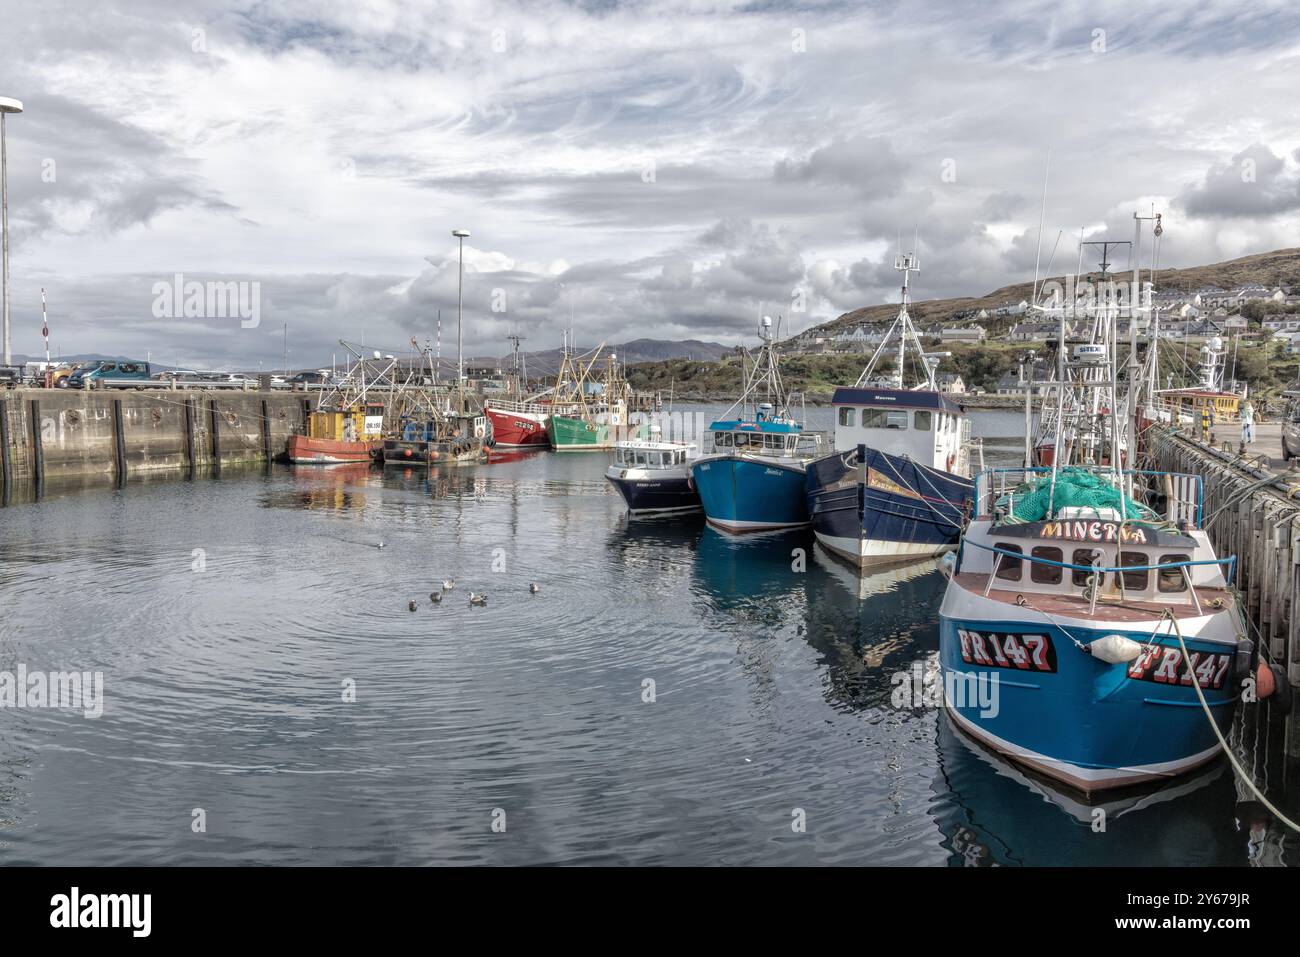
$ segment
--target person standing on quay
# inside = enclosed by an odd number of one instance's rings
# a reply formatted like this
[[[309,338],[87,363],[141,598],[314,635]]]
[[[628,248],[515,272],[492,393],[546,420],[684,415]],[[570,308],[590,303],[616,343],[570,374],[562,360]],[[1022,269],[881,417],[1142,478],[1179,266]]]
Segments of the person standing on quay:
[[[1248,445],[1253,443],[1255,438],[1255,414],[1253,406],[1248,399],[1241,408],[1240,418],[1242,431],[1240,452],[1244,454]]]

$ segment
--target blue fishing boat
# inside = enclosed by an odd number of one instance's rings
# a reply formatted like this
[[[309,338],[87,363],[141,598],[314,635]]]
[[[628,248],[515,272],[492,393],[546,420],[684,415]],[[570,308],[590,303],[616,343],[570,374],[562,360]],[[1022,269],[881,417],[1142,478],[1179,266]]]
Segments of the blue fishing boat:
[[[817,540],[843,558],[861,567],[931,557],[954,548],[969,510],[972,496],[970,422],[961,406],[935,387],[935,369],[942,354],[925,353],[908,312],[910,273],[920,268],[915,254],[897,256],[895,267],[904,273],[900,311],[853,387],[837,389],[832,399],[836,414],[834,452],[806,465],[806,504]],[[888,375],[877,373],[889,358],[896,362]],[[907,369],[912,368],[915,381],[905,386]]]
[[[1099,370],[1117,369],[1116,303],[1054,305],[1063,330],[1068,319],[1090,329],[1089,342],[1068,352],[1064,333],[1058,337],[1057,374],[1048,386],[1055,437],[1051,468],[1034,467],[1027,437],[1024,467],[986,470],[976,478],[973,513],[957,552],[943,562],[949,579],[940,611],[940,655],[944,701],[955,727],[1016,762],[1087,793],[1175,777],[1217,757],[1246,678],[1261,668],[1232,581],[1235,558],[1219,558],[1203,525],[1202,485],[1198,476],[1127,468],[1124,452],[1132,447],[1144,384],[1135,374],[1119,381]],[[1145,375],[1155,383],[1158,369],[1150,363]]]
[[[803,431],[802,424],[789,415],[779,375],[770,318],[764,317],[760,332],[762,345],[741,398],[727,413],[739,408],[737,417],[724,417],[712,423],[705,435],[704,454],[692,464],[691,472],[708,522],[730,533],[765,531],[809,524],[805,492],[805,466],[819,454],[822,435]],[[768,401],[758,402],[748,411],[760,390],[766,390]]]
[[[1213,759],[1220,751],[1214,728],[1227,732],[1244,678],[1254,667],[1253,645],[1243,635],[1241,612],[1231,585],[1232,559],[1217,559],[1206,532],[1198,527],[1200,486],[1196,476],[1125,472],[1103,469],[1002,469],[980,474],[977,513],[965,532],[940,611],[940,655],[947,708],[957,727],[1009,758],[1087,792],[1172,777]],[[1125,493],[1148,483],[1176,489],[1165,514],[1158,516]],[[1203,710],[1193,680],[1206,700]]]

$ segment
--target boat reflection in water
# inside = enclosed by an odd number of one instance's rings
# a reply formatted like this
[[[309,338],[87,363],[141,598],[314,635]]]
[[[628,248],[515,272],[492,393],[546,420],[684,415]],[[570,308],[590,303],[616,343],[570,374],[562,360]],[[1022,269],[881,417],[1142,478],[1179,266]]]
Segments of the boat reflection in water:
[[[1011,763],[956,730],[944,711],[937,714],[937,741],[941,762],[933,787],[936,799],[931,808],[954,866],[1045,866],[1062,864],[1133,866],[1135,845],[1145,849],[1142,865],[1161,865],[1185,862],[1190,843],[1205,865],[1243,855],[1219,833],[1195,823],[1201,815],[1188,810],[1207,801],[1232,807],[1232,778],[1221,761],[1162,784],[1108,791],[1090,801],[1085,793]],[[1062,830],[1061,814],[1073,820],[1075,826]],[[1042,840],[1025,840],[1031,834],[1043,834]]]
[[[367,485],[380,481],[380,474],[367,463],[338,464],[325,468],[315,465],[291,465],[293,477],[292,488],[269,491],[260,498],[261,507],[318,510],[344,512],[364,507],[366,500],[365,489]]]
[[[709,524],[698,528],[699,541],[696,549],[693,591],[714,610],[727,612],[731,617],[770,627],[802,621],[808,612],[802,589],[808,575],[796,569],[800,554],[806,556],[812,541],[806,530],[781,530],[738,537],[721,532]]]
[[[934,654],[938,648],[937,610],[945,582],[934,558],[861,571],[818,542],[812,549],[813,573],[806,576],[807,616],[807,639],[829,669],[828,701],[857,708],[890,708],[894,674],[908,671],[915,660]]]

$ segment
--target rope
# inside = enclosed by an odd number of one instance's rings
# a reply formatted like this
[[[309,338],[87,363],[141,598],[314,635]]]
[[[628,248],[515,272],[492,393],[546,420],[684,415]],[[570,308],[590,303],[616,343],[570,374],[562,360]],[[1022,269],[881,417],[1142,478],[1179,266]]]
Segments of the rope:
[[[942,513],[923,495],[913,488],[897,471],[889,457],[885,454],[884,459],[890,470],[901,485],[920,497],[921,501],[937,515],[940,520],[954,528],[961,530],[961,525]],[[932,490],[951,508],[960,514],[961,510],[950,502],[931,485]],[[920,471],[919,467],[913,462],[915,470]]]
[[[1257,481],[1229,495],[1202,523],[1202,527],[1208,529],[1218,515],[1229,507],[1234,507],[1253,497],[1254,493],[1278,480],[1271,474],[1265,478]]]
[[[1166,618],[1171,621],[1183,656],[1183,661],[1191,677],[1191,683],[1209,723],[1221,747],[1235,771],[1258,800],[1279,820],[1294,831],[1300,832],[1300,826],[1288,818],[1270,802],[1254,783],[1253,779],[1247,775],[1225,740],[1208,706],[1198,679],[1191,670],[1190,659],[1176,616],[1167,608],[1162,614],[1162,618]],[[1153,633],[1153,638],[1157,637],[1157,633]]]

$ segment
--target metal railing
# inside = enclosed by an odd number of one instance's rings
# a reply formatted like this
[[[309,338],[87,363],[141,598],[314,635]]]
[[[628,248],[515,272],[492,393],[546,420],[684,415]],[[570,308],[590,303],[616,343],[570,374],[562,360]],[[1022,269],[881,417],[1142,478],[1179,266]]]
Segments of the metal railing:
[[[996,576],[1001,569],[1003,557],[1065,569],[1087,572],[1094,577],[1090,586],[1090,613],[1095,610],[1100,584],[1100,576],[1116,573],[1121,593],[1124,592],[1123,577],[1124,573],[1180,570],[1198,614],[1201,612],[1201,605],[1188,568],[1200,566],[1226,566],[1224,573],[1225,586],[1230,587],[1235,576],[1237,557],[1233,555],[1225,558],[1177,561],[1147,565],[1101,566],[1099,560],[1089,565],[1083,565],[1053,560],[978,542],[963,537],[958,549],[955,572],[960,572],[965,547],[969,544],[1000,556],[994,562],[984,591],[986,597],[991,590]],[[1166,596],[1171,597],[1178,592],[1166,592]]]

